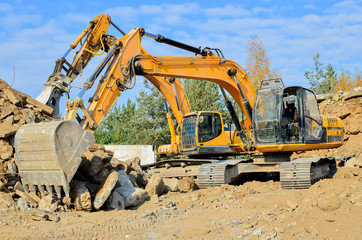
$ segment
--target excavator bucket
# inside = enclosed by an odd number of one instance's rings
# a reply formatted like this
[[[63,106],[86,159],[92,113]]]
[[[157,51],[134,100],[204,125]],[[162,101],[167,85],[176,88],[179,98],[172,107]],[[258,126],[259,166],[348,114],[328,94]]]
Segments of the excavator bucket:
[[[69,198],[69,183],[76,172],[81,162],[81,156],[94,142],[94,135],[82,129],[77,123],[72,121],[59,120],[54,121],[23,125],[17,132],[15,137],[16,155],[16,160],[24,188],[27,192],[29,189],[34,192],[38,189],[43,197],[45,189],[52,195],[55,191],[58,197],[61,197],[61,188]]]

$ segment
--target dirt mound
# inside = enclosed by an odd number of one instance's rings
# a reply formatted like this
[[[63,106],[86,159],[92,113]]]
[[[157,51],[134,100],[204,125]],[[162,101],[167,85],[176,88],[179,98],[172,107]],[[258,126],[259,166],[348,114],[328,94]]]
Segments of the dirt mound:
[[[154,197],[129,211],[75,212],[77,213],[58,212],[59,221],[47,221],[43,218],[35,218],[32,211],[22,212],[9,209],[5,211],[0,220],[0,230],[5,238],[12,239],[21,237],[28,239],[60,238],[69,239],[79,238],[96,239],[242,239],[360,239],[362,232],[360,224],[360,217],[362,213],[362,193],[361,189],[362,175],[361,169],[355,168],[340,168],[333,179],[324,179],[314,184],[310,189],[300,190],[289,190],[281,189],[279,182],[270,181],[266,182],[248,182],[238,186],[223,185],[219,187],[183,192],[169,192],[158,197]]]

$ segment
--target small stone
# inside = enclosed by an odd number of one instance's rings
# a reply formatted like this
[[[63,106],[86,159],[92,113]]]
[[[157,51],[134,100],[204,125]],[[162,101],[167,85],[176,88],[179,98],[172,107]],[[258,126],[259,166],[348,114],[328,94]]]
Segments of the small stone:
[[[243,227],[247,229],[255,227],[254,226],[254,225],[250,223],[245,223],[244,222]]]
[[[168,208],[175,207],[176,206],[176,202],[172,201],[171,201],[165,206]]]
[[[24,200],[24,199],[20,197],[17,202],[17,204],[19,208],[20,211],[25,211],[23,212],[28,211],[29,211],[30,207],[28,205],[27,201]]]
[[[259,236],[263,234],[263,228],[265,227],[262,226],[258,228],[254,231],[253,230],[253,235],[255,235]]]
[[[98,192],[95,197],[93,204],[95,209],[99,210],[101,207],[105,202],[109,196],[111,192],[115,186],[118,180],[118,173],[114,171],[115,172],[111,172],[103,184],[101,189]]]

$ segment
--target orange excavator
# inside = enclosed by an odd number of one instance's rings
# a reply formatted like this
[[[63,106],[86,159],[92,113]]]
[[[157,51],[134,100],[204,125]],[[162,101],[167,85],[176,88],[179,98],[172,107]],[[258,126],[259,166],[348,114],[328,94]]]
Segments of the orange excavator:
[[[37,99],[54,108],[56,114],[60,96],[68,93],[71,83],[83,70],[98,51],[104,52],[104,57],[88,79],[76,99],[68,101],[64,119],[26,125],[19,129],[15,138],[17,162],[24,187],[33,191],[39,190],[43,194],[45,189],[60,196],[63,192],[69,197],[69,184],[81,161],[81,156],[94,142],[93,132],[97,128],[123,91],[132,89],[138,76],[142,76],[156,86],[164,96],[175,116],[179,129],[177,135],[172,122],[171,113],[167,114],[171,135],[171,144],[162,151],[178,158],[147,166],[150,173],[157,173],[165,177],[196,176],[200,188],[229,183],[245,172],[280,172],[281,185],[286,188],[307,188],[317,179],[331,174],[335,169],[335,160],[325,157],[302,158],[290,160],[291,154],[296,151],[339,147],[343,140],[343,128],[340,118],[320,116],[314,92],[299,86],[284,86],[282,79],[263,80],[257,90],[244,70],[236,63],[225,58],[219,49],[207,48],[201,49],[162,36],[149,33],[142,28],[136,28],[125,34],[107,15],[99,15],[90,22],[88,26],[71,46],[63,58],[57,61],[55,70],[46,83],[44,91]],[[235,128],[233,132],[224,130],[224,123],[220,113],[208,111],[192,112],[187,102],[187,98],[180,79],[194,79],[213,82],[219,85]],[[191,52],[196,56],[153,56],[142,47],[141,41],[145,37]],[[86,108],[82,98],[87,90],[91,89],[96,82],[97,86]],[[71,64],[65,59],[71,49],[75,48],[79,43],[83,43]],[[240,121],[228,97],[233,98],[246,117]],[[168,162],[181,162],[181,168],[157,168],[157,166]],[[107,34],[111,24],[124,35],[118,38]],[[215,156],[246,155],[246,158],[215,160]]]

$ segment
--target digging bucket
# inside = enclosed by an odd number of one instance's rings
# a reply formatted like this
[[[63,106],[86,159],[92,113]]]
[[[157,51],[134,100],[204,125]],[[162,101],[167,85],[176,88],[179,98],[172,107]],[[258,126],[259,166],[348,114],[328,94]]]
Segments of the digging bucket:
[[[16,160],[23,185],[26,191],[30,190],[34,192],[38,189],[44,197],[44,190],[46,190],[51,194],[55,191],[60,198],[62,189],[67,197],[69,197],[69,183],[76,172],[81,162],[81,156],[94,142],[94,135],[84,130],[76,122],[70,121],[58,120],[54,121],[23,125],[17,132],[15,138]]]

